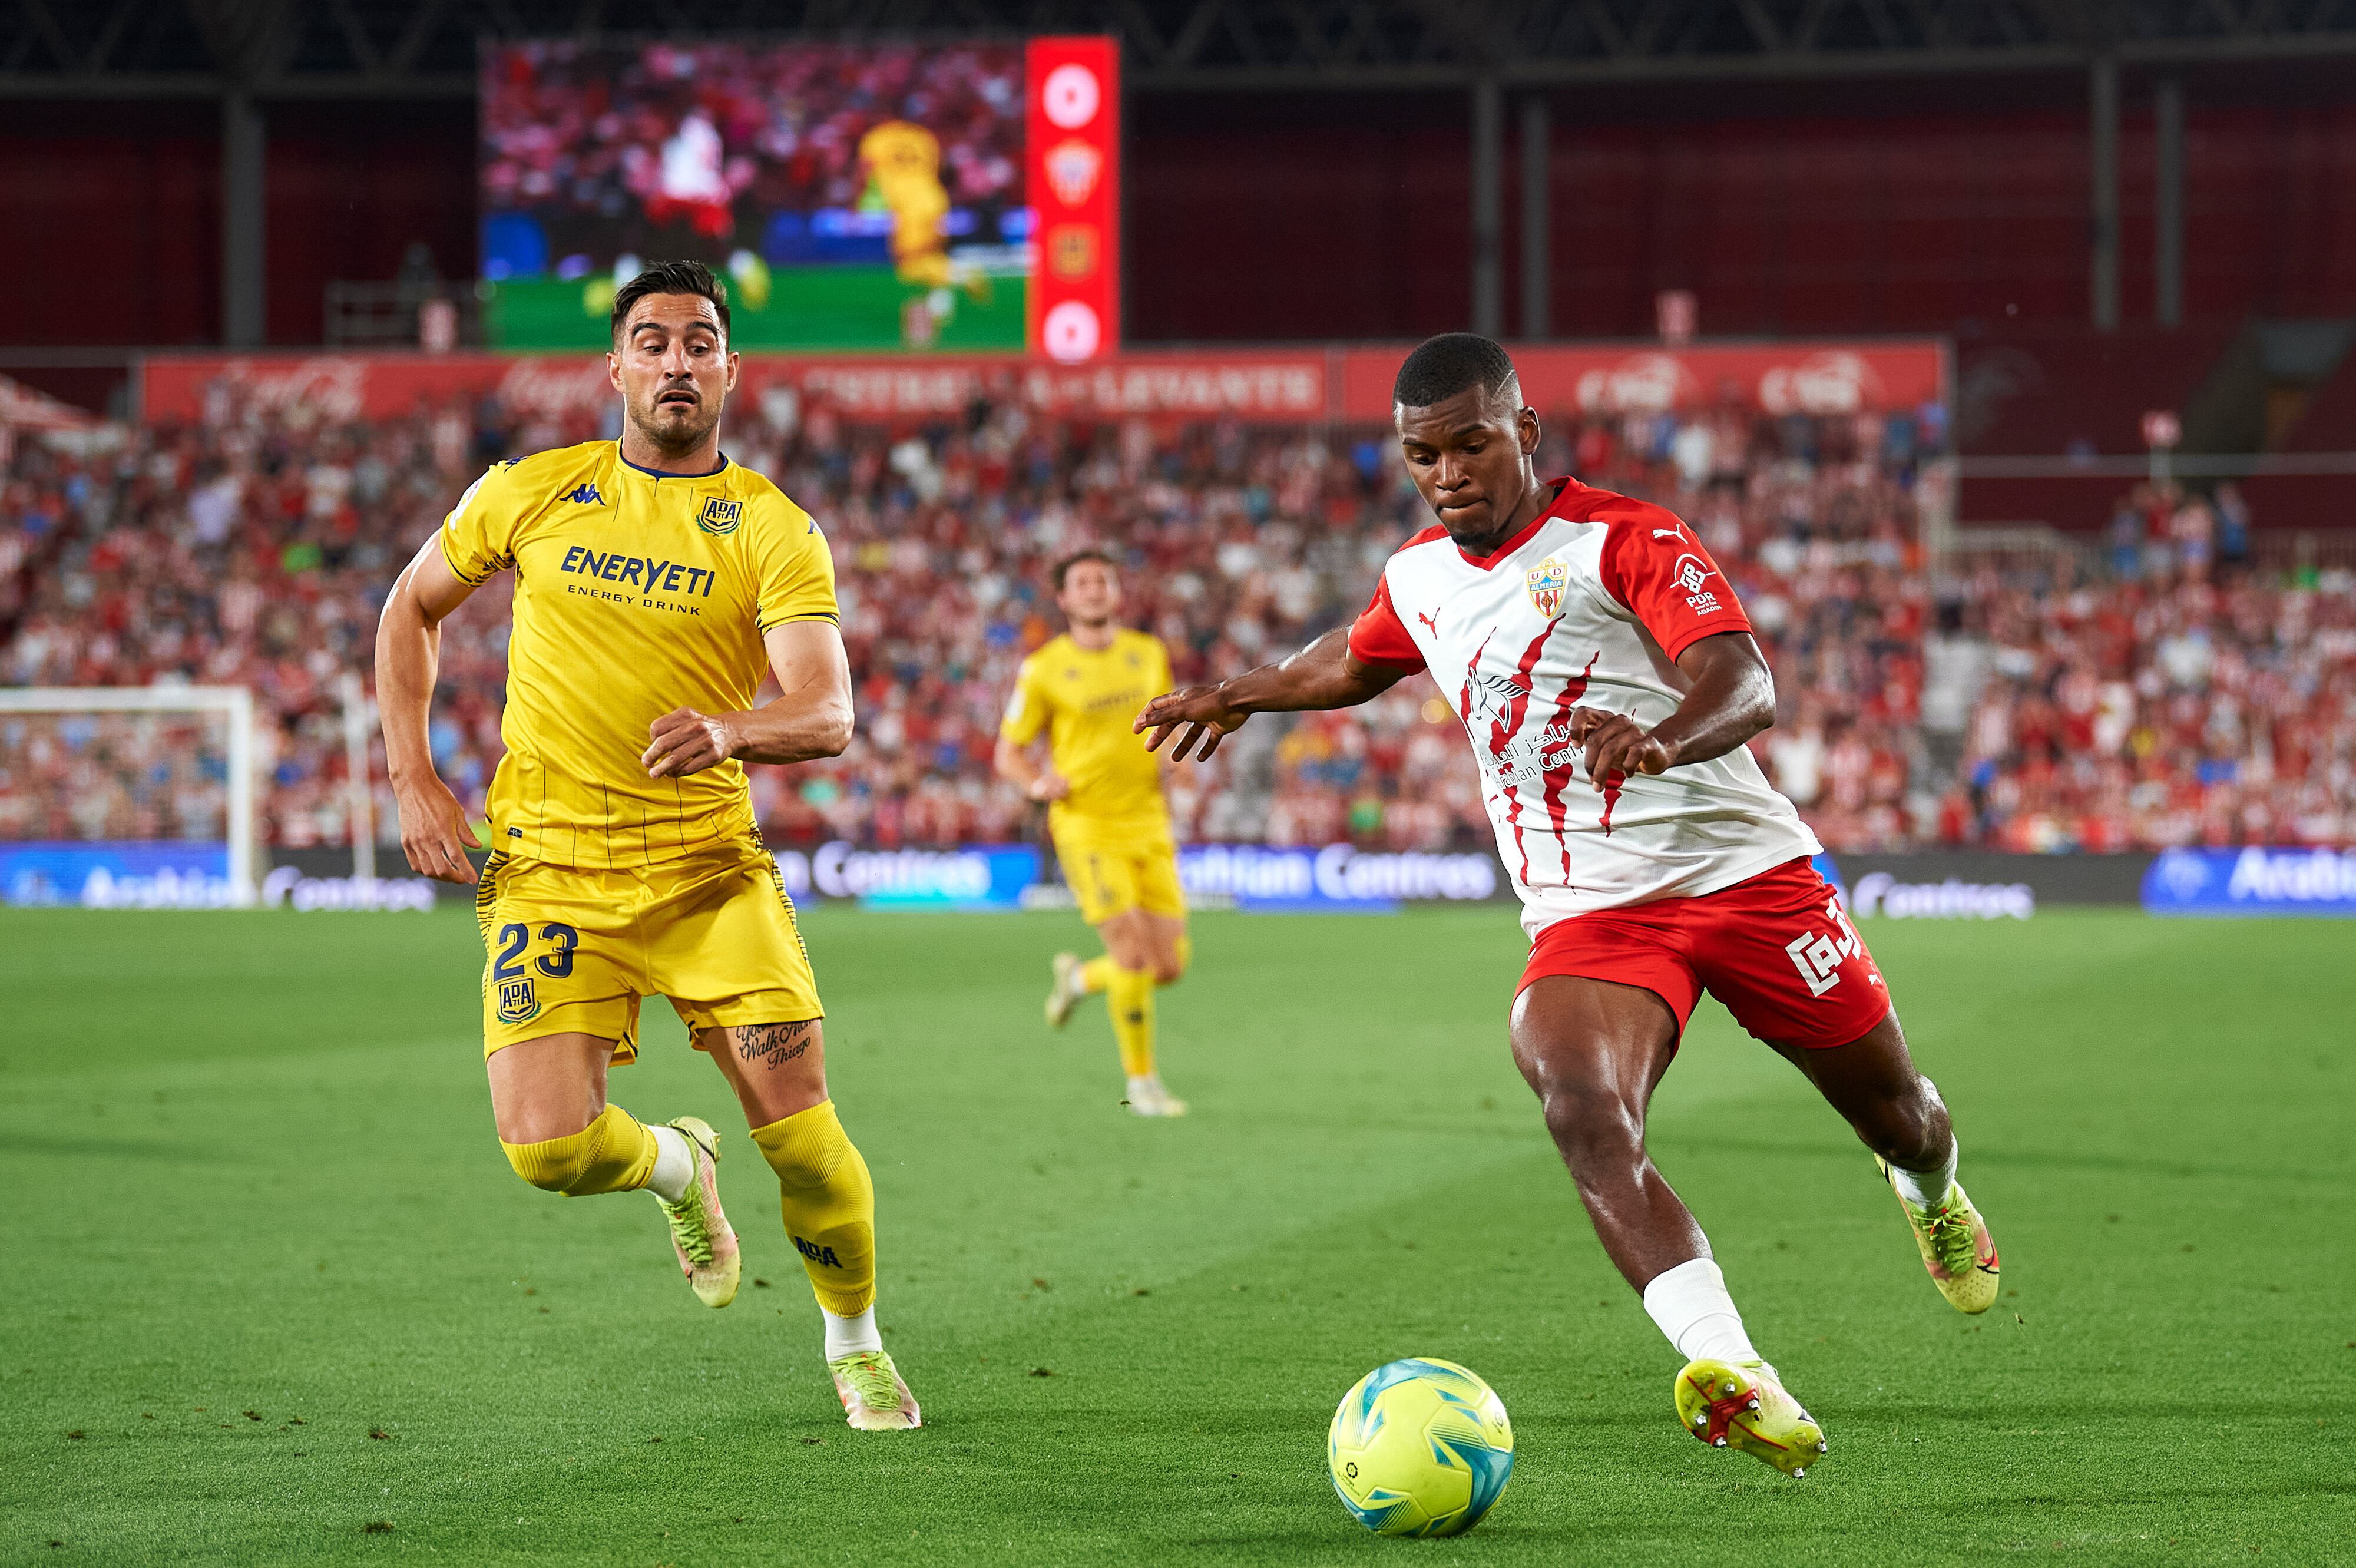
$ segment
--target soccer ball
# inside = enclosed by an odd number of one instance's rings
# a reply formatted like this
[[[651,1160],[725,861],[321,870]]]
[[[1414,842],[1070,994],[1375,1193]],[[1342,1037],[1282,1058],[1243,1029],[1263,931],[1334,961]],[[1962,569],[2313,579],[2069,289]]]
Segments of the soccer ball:
[[[1507,1483],[1514,1462],[1513,1436],[1505,1411],[1496,1393],[1471,1369],[1442,1359],[1416,1358],[1393,1361],[1367,1374],[1343,1397],[1329,1431],[1328,1456],[1333,1483],[1344,1506],[1370,1531],[1391,1536],[1448,1536],[1468,1530],[1493,1507]]]

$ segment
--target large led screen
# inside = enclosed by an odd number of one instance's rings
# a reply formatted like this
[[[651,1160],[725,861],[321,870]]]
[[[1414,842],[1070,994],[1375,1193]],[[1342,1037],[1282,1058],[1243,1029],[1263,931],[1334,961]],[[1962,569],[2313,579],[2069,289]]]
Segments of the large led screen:
[[[613,290],[646,260],[695,258],[729,279],[734,348],[750,350],[1023,351],[1076,362],[1111,350],[1118,343],[1118,64],[1111,40],[1092,38],[896,46],[814,43],[591,44],[547,40],[486,48],[481,111],[483,246],[487,334],[498,348],[536,350],[604,348]]]

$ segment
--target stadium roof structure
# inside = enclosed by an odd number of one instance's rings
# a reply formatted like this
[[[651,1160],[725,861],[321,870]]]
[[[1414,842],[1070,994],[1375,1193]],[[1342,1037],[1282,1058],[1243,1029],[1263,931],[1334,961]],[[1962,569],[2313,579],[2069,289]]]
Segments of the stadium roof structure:
[[[1106,31],[1120,37],[1132,91],[1359,89],[1762,78],[1784,79],[2080,69],[2095,60],[2153,66],[2356,53],[2356,6],[2344,0],[0,0],[0,99],[243,96],[255,99],[471,96],[478,39],[734,36],[867,38]]]

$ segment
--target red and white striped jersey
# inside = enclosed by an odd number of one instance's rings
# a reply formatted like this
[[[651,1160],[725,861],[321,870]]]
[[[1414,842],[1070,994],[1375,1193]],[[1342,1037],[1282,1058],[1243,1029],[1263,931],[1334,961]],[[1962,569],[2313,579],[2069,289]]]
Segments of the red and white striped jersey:
[[[1350,651],[1364,663],[1430,671],[1463,722],[1483,776],[1483,794],[1504,862],[1522,897],[1529,934],[1569,916],[1665,897],[1709,894],[1821,847],[1790,802],[1772,788],[1746,746],[1656,776],[1586,778],[1580,750],[1568,740],[1569,713],[1579,705],[1627,714],[1649,729],[1676,711],[1688,684],[1674,660],[1696,640],[1751,628],[1730,587],[1691,530],[1666,510],[1565,478],[1548,510],[1485,558],[1466,554],[1437,525],[1418,533],[1390,557],[1370,604],[1350,629]]]

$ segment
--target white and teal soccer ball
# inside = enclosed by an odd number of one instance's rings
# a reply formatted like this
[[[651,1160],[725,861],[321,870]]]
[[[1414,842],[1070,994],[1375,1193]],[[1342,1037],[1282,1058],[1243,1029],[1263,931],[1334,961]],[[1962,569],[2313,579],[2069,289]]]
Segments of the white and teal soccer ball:
[[[1511,1475],[1515,1445],[1506,1412],[1497,1395],[1480,1377],[1462,1366],[1438,1359],[1412,1358],[1391,1362],[1367,1374],[1344,1396],[1329,1430],[1328,1456],[1333,1483],[1344,1506],[1370,1531],[1391,1536],[1449,1536],[1469,1530],[1494,1506]]]

